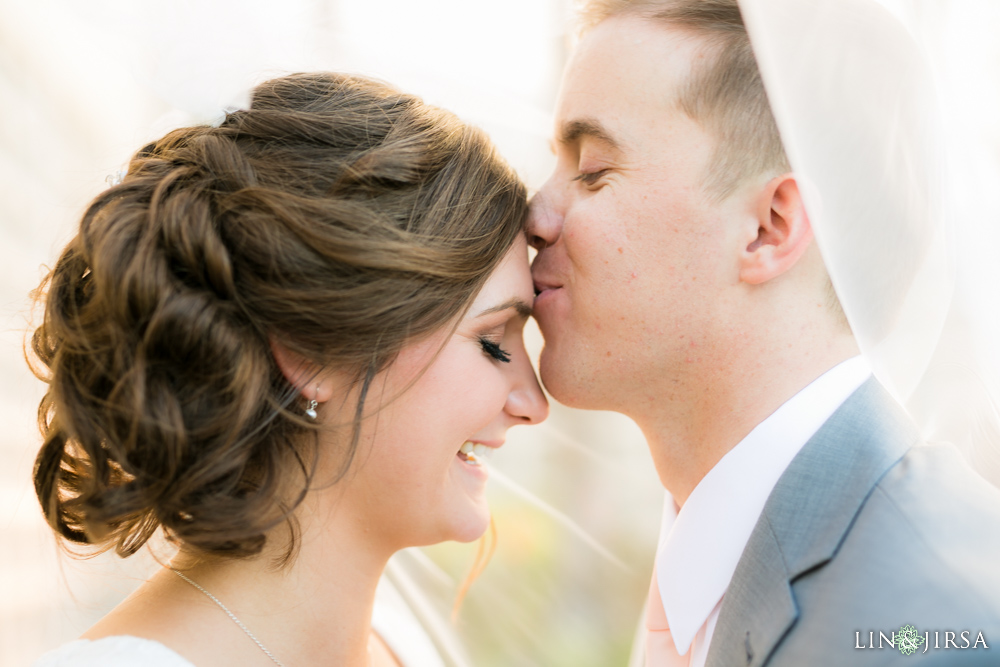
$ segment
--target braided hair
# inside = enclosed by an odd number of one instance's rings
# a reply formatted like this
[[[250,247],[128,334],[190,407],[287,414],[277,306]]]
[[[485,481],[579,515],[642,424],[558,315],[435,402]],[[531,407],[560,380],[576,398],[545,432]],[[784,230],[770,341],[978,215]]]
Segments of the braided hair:
[[[44,319],[31,338],[35,371],[49,386],[37,413],[44,441],[34,467],[35,490],[50,526],[66,540],[130,556],[161,527],[169,538],[208,553],[244,558],[260,552],[270,529],[290,518],[309,486],[317,455],[311,425],[296,414],[297,393],[278,369],[269,345],[275,341],[319,367],[347,370],[355,377],[360,398],[338,446],[342,472],[352,464],[367,386],[407,342],[441,329],[467,308],[522,229],[527,210],[524,187],[482,133],[449,114],[377,81],[337,74],[312,72],[275,79],[255,88],[250,109],[229,113],[222,125],[178,129],[137,151],[122,182],[99,195],[87,208],[77,232],[37,292],[44,301]],[[290,478],[299,480],[294,493],[287,493]]]

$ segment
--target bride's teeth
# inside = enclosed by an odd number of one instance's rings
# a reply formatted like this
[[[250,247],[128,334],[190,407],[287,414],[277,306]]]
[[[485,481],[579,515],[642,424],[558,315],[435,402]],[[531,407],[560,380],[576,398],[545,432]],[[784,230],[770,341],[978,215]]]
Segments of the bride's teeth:
[[[483,444],[466,441],[461,447],[459,451],[465,462],[471,465],[479,465],[491,459],[495,449]]]
[[[477,460],[476,451],[476,445],[470,441],[466,441],[460,448],[459,452],[464,458],[463,460],[469,465],[478,466],[482,464]]]

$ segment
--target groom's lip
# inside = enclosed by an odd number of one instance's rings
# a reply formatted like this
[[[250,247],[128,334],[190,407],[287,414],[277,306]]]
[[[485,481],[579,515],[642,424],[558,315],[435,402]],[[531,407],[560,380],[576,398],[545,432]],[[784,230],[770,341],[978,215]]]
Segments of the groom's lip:
[[[536,295],[533,302],[533,315],[537,321],[542,322],[543,314],[547,309],[547,304],[556,293],[563,288],[560,286],[542,286],[540,287],[536,285]]]
[[[536,320],[541,323],[540,316],[544,318],[542,312],[548,308],[547,303],[550,299],[558,290],[562,289],[563,285],[554,278],[552,274],[548,272],[538,263],[540,257],[536,257],[533,267],[533,283],[535,294],[535,298],[533,304],[533,309]]]
[[[538,280],[537,279],[532,282],[534,282],[534,289],[536,297],[540,295],[546,291],[558,289],[563,286],[546,281]]]

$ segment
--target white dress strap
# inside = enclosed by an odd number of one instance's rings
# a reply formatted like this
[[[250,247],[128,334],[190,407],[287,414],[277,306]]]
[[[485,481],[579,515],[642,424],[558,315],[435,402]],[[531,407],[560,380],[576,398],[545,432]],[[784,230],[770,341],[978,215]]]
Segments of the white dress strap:
[[[43,655],[33,663],[32,667],[193,667],[194,665],[166,646],[153,640],[131,636],[112,636],[94,640],[80,639],[72,641]]]

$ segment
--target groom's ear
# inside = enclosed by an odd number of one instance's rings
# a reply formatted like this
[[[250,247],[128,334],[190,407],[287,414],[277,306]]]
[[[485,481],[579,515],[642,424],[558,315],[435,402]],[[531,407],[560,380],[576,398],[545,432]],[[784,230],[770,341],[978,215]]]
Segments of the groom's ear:
[[[756,237],[750,229],[747,237],[753,238],[741,253],[739,277],[741,281],[751,284],[761,284],[788,271],[807,250],[813,238],[812,229],[795,176],[789,173],[772,179],[765,185],[758,197],[755,208]]]

